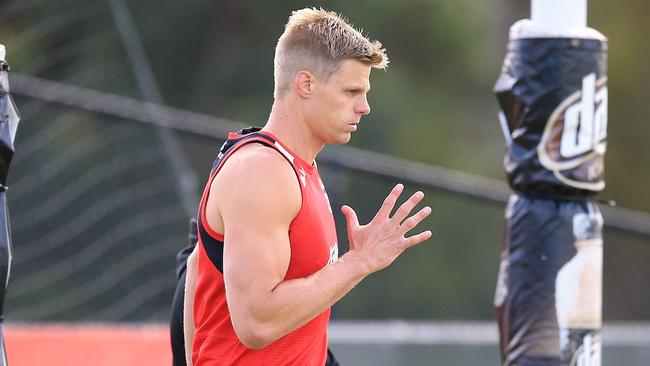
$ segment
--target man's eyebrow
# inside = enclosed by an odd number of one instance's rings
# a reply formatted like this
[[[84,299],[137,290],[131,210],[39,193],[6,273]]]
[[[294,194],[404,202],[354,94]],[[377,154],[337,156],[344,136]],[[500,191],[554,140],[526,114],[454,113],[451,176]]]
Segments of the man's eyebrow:
[[[346,87],[347,90],[364,91],[367,93],[368,92],[371,90],[370,84],[368,84],[365,86],[358,84],[356,85],[350,85]]]

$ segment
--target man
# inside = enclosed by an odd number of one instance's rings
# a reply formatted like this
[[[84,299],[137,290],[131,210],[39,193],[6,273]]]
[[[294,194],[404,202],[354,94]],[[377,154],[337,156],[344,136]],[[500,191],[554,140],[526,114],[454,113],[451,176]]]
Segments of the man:
[[[400,183],[392,190],[371,222],[360,226],[353,208],[343,205],[342,210],[347,222],[350,250],[340,258],[332,212],[315,163],[316,156],[326,144],[346,144],[364,116],[370,112],[367,96],[371,68],[385,69],[388,60],[379,42],[371,42],[334,13],[315,9],[302,9],[292,14],[276,47],[274,103],[266,126],[260,131],[243,134],[231,134],[216,161],[200,203],[198,215],[199,243],[188,260],[184,318],[188,363],[196,366],[215,365],[324,365],[327,357],[327,328],[331,306],[368,275],[388,266],[407,248],[429,239],[432,232],[427,231],[408,237],[404,236],[431,213],[431,208],[425,207],[409,217],[413,209],[423,198],[423,192],[416,192],[389,217],[404,187]]]

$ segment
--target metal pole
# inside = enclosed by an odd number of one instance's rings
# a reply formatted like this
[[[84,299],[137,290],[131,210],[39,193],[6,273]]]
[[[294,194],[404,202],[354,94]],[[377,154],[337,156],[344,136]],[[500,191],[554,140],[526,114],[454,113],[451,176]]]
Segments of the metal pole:
[[[123,0],[108,0],[116,26],[124,45],[139,87],[145,100],[158,104],[165,104],[156,81],[133,19],[126,5]],[[167,161],[176,183],[182,205],[188,218],[196,215],[196,205],[198,201],[197,186],[198,181],[196,176],[189,166],[186,156],[179,142],[171,129],[164,127],[155,127],[157,134]],[[151,108],[148,113],[154,117],[157,109]],[[159,119],[165,116],[158,116]]]
[[[570,31],[576,29],[584,29],[587,25],[587,0],[532,0],[531,5],[531,19],[532,23],[536,24],[545,29],[563,31]]]

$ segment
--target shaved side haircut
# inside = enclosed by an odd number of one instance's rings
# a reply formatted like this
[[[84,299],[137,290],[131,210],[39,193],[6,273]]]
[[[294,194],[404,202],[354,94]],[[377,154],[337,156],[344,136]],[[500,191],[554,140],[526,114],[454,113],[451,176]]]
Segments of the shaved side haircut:
[[[370,40],[352,26],[341,16],[333,12],[314,8],[306,8],[292,12],[276,47],[274,63],[274,75],[275,83],[274,98],[282,98],[290,88],[291,83],[298,72],[305,70],[312,73],[324,82],[338,69],[340,62],[349,59],[355,59],[368,64],[375,68],[382,69],[386,68],[389,62],[387,55],[380,42]]]

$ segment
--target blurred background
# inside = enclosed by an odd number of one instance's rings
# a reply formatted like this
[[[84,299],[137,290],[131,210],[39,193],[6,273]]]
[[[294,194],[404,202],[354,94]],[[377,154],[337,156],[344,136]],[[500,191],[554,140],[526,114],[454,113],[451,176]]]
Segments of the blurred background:
[[[529,1],[513,0],[294,1],[120,0],[4,0],[0,2],[0,42],[6,45],[12,91],[22,117],[9,179],[9,209],[12,219],[14,260],[4,314],[7,322],[166,323],[175,286],[175,254],[186,244],[187,224],[226,130],[245,125],[264,125],[272,103],[274,46],[292,9],[316,5],[341,13],[387,49],[391,62],[387,72],[373,71],[369,99],[372,109],[349,144],[353,149],[328,147],[319,166],[333,203],[342,251],[347,247],[344,221],[336,208],[345,203],[357,209],[361,221],[368,221],[395,182],[404,180],[409,191],[424,190],[434,211],[425,224],[435,233],[433,239],[401,256],[392,267],[367,279],[334,307],[332,340],[345,362],[357,364],[399,364],[397,356],[414,355],[410,365],[435,359],[446,365],[494,364],[498,362],[492,304],[502,240],[504,199],[507,193],[502,166],[504,144],[492,89],[504,57],[510,24],[529,15]],[[650,44],[646,39],[650,2],[640,0],[590,0],[588,24],[609,37],[609,131],[606,164],[607,188],[599,197],[614,200],[624,209],[610,215],[623,224],[605,227],[603,320],[608,324],[640,326],[650,321],[650,237],[648,233],[650,205],[650,102]],[[408,327],[420,324],[457,337],[440,340]],[[393,343],[362,338],[381,331],[398,332]],[[609,354],[641,354],[644,348],[622,344]],[[425,177],[401,176],[398,167],[417,169],[423,162]],[[347,326],[360,321],[368,328],[355,338]],[[458,192],[463,182],[472,182],[467,193]],[[614,344],[625,334],[610,338]]]

